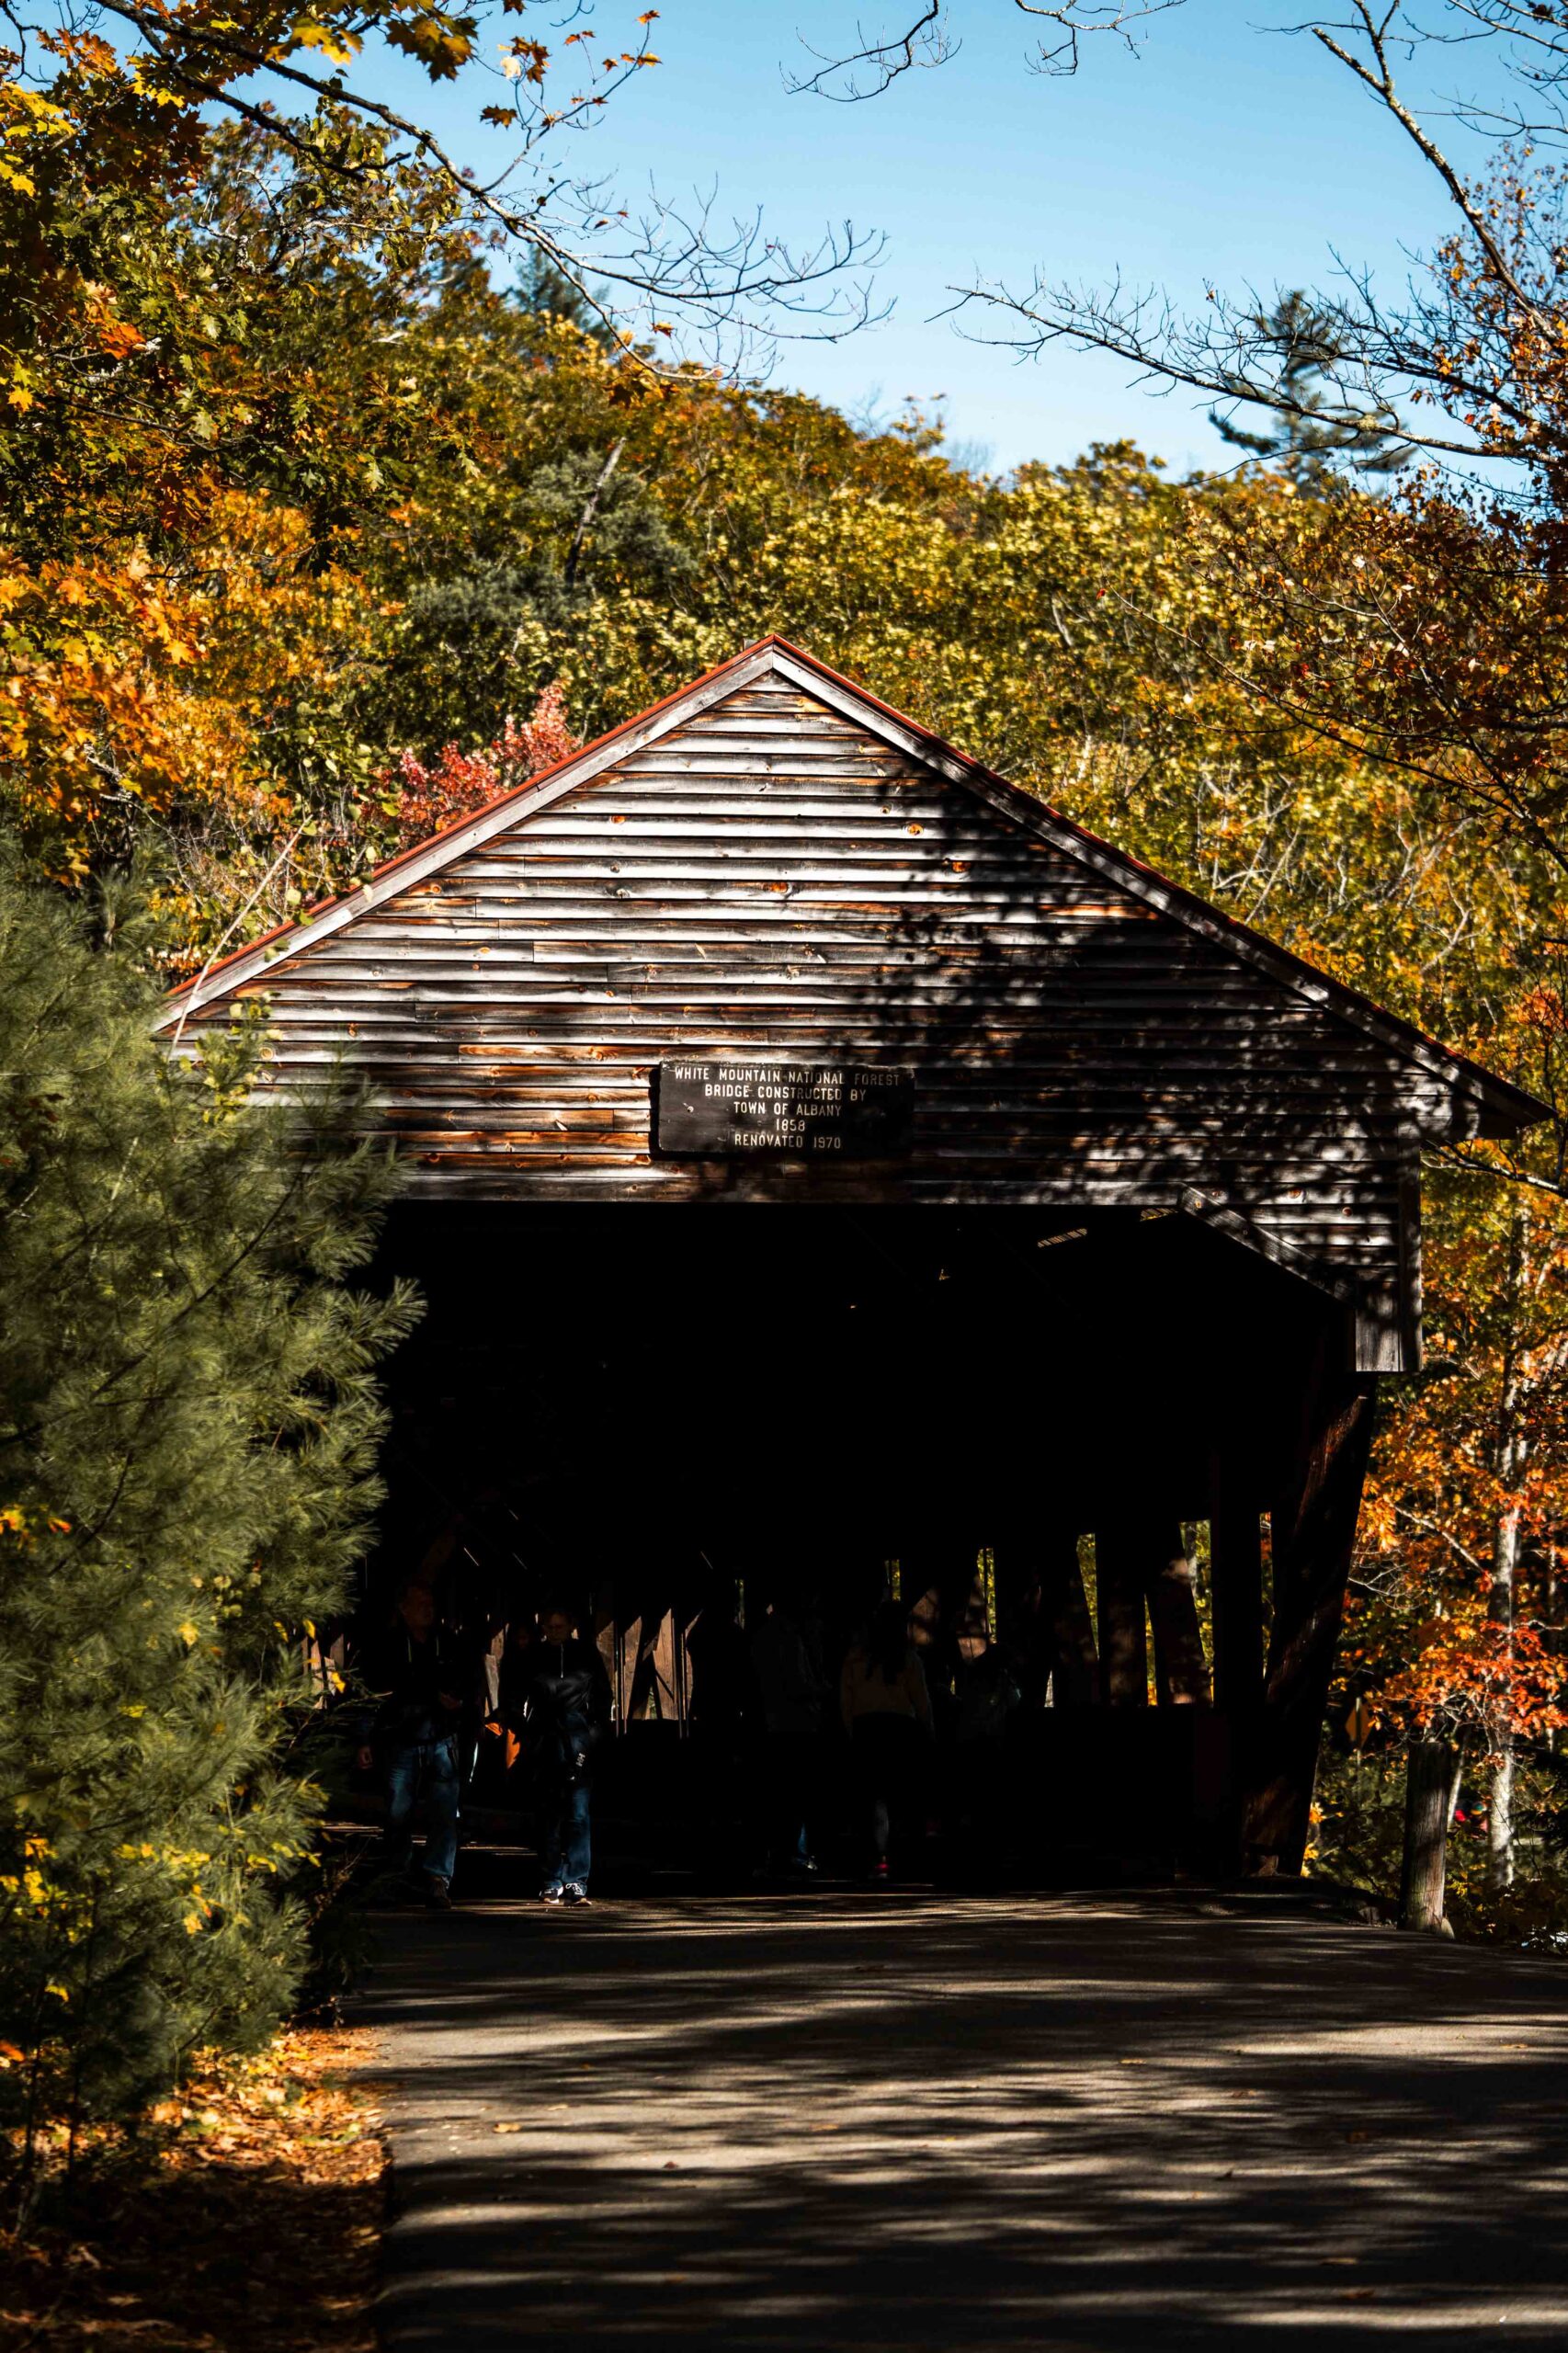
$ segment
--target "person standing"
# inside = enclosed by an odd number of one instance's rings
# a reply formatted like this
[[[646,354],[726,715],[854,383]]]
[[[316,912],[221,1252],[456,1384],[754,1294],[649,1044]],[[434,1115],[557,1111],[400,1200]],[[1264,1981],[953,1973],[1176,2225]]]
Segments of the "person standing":
[[[871,1831],[873,1881],[885,1881],[890,1875],[890,1849],[895,1826],[901,1829],[918,1802],[932,1731],[932,1710],[926,1675],[911,1636],[908,1612],[897,1601],[882,1604],[845,1659],[840,1684],[841,1718],[850,1739]]]
[[[403,1873],[433,1909],[449,1910],[456,1859],[461,1782],[460,1747],[465,1719],[478,1704],[481,1682],[471,1645],[441,1620],[429,1586],[411,1582],[400,1594],[391,1619],[368,1645],[362,1665],[365,1681],[381,1701],[358,1759],[361,1769],[380,1768],[386,1798],[386,1853],[392,1869]],[[423,1798],[428,1826],[421,1866],[413,1869],[414,1811]]]
[[[959,1627],[956,1668],[947,1731],[950,1745],[950,1814],[958,1867],[962,1873],[994,1871],[1002,1847],[1010,1791],[1006,1756],[1008,1727],[1021,1701],[1021,1689],[1004,1654],[989,1636],[983,1620],[969,1620]]]
[[[702,1845],[708,1868],[722,1880],[731,1877],[747,1850],[755,1756],[759,1737],[761,1705],[749,1643],[733,1608],[716,1601],[704,1607],[687,1636],[692,1679],[689,1712],[691,1741],[701,1791]]]
[[[517,1733],[537,1808],[543,1881],[540,1898],[548,1904],[586,1904],[591,1866],[591,1802],[593,1756],[610,1721],[609,1684],[597,1645],[579,1637],[571,1610],[553,1603],[541,1612],[538,1638],[520,1654],[521,1685],[504,1696],[503,1706]]]
[[[766,1793],[769,1866],[809,1876],[817,1870],[809,1838],[808,1819],[814,1790],[824,1710],[828,1695],[805,1608],[797,1613],[776,1599],[751,1634],[750,1650],[767,1733],[767,1785]]]

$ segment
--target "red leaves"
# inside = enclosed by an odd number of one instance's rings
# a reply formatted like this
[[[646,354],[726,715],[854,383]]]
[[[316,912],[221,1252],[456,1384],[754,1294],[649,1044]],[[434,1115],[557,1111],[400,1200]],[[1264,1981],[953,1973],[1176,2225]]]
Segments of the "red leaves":
[[[398,819],[400,847],[408,847],[486,806],[489,802],[567,757],[578,746],[565,713],[563,686],[557,680],[541,691],[530,720],[520,724],[509,717],[500,737],[483,750],[467,755],[449,743],[428,767],[409,751],[403,755],[396,772],[400,782]]]

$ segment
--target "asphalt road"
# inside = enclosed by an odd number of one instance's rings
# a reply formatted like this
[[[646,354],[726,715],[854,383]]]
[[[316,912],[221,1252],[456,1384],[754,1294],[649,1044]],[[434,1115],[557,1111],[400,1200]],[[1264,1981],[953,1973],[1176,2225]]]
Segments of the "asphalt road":
[[[699,2343],[734,2353],[990,2353],[990,2348],[1324,2347],[1568,2347],[1568,1970],[1336,1923],[1284,1901],[1114,1895],[978,1898],[831,1893],[803,1897],[612,1902],[575,1914],[499,1901],[392,1922],[364,2014],[379,2030],[395,2173],[381,2325],[392,2353],[474,2353],[500,2347],[646,2353]]]

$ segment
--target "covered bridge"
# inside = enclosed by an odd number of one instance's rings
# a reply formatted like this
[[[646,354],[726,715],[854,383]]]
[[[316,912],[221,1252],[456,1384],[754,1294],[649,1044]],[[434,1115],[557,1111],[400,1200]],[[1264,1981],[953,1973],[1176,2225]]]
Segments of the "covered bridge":
[[[438,1497],[494,1613],[567,1576],[592,1602],[625,1723],[699,1718],[716,1620],[763,1590],[813,1590],[831,1628],[902,1591],[932,1641],[983,1607],[1028,1668],[1042,1810],[1072,1804],[1108,1844],[1187,1847],[1257,1868],[1298,1869],[1380,1375],[1415,1369],[1420,1350],[1419,1159],[1424,1145],[1514,1132],[1540,1114],[1530,1098],[1071,824],[780,639],[767,640],[170,998],[165,1027],[185,1053],[258,995],[268,1001],[275,1084],[294,1088],[346,1059],[409,1167],[386,1255],[426,1284],[429,1313],[394,1376],[393,1504],[414,1515]]]

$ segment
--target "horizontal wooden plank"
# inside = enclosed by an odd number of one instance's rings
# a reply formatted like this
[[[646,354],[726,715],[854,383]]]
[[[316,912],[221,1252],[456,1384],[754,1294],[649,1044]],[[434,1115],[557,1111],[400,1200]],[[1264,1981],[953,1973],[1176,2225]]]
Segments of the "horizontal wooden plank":
[[[1059,1108],[1062,1116],[1096,1116],[1109,1123],[1164,1113],[1188,1131],[1221,1140],[1238,1131],[1238,1119],[1254,1116],[1239,1131],[1249,1137],[1290,1133],[1331,1142],[1342,1136],[1358,1138],[1375,1158],[1404,1152],[1411,1142],[1406,1113],[1396,1102],[1368,1111],[1346,1111],[1335,1099],[1303,1085],[1279,1097],[1264,1115],[1240,1091],[1228,1097],[1200,1084],[1139,1097],[1127,1083],[1126,1074],[1108,1073],[1095,1090],[1065,1085],[1010,1095],[1002,1106],[1008,1116],[1028,1119],[1036,1108]],[[615,1094],[633,1087],[647,1091],[647,1057],[612,1054],[601,1048],[548,1048],[551,1058],[542,1064],[537,1058],[545,1042],[503,1039],[488,1043],[465,1041],[450,1060],[436,1064],[417,1050],[421,1041],[378,1035],[351,1041],[350,1060],[355,1069],[403,1091],[417,1085],[439,1092],[443,1073],[449,1089],[460,1095],[478,1086],[510,1084]],[[315,1041],[290,1039],[276,1065],[282,1071],[328,1067],[342,1051],[335,1035]],[[983,1072],[955,1074],[943,1097],[957,1107],[992,1083]]]
[[[849,1021],[828,1020],[813,1010],[779,1006],[759,1022],[757,1009],[730,996],[683,1019],[681,1007],[642,1006],[631,990],[595,1002],[610,1026],[598,1043],[616,1045],[613,1030],[631,1025],[674,1036],[697,1029],[718,1049],[764,1053],[775,1034],[846,1040],[873,1053],[882,1039],[890,1060],[907,1045],[927,1040],[935,1051],[988,1069],[1001,1054],[1011,1067],[1027,1055],[1041,1069],[1092,1071],[1103,1062],[1148,1067],[1160,1030],[1138,1031],[1109,1010],[1062,1006],[1054,1019],[1020,1006],[1002,994],[980,1009],[892,1002],[878,1015],[858,1005]],[[1259,1089],[1272,1074],[1317,1073],[1405,1100],[1420,1097],[1405,1076],[1370,1061],[1348,1044],[1331,1053],[1321,1047],[1307,1023],[1272,1040],[1266,1065],[1256,1056],[1257,1037],[1244,1015],[1216,1007],[1202,1037],[1183,1034],[1169,1043],[1167,1067],[1220,1074]],[[452,991],[449,1003],[416,1003],[410,988],[368,985],[323,997],[279,988],[265,997],[273,1027],[337,1025],[344,1019],[398,1024],[424,1041],[532,1029],[533,1016],[486,987]],[[581,994],[563,987],[553,996],[556,1008],[569,1014]],[[640,1050],[646,1060],[661,1060],[655,1042]],[[1246,1070],[1237,1068],[1249,1045],[1256,1051]],[[562,1042],[581,1036],[580,1025],[573,1023]]]
[[[243,995],[268,998],[273,1086],[309,1089],[344,1057],[372,1087],[377,1126],[407,1156],[413,1197],[457,1199],[997,1202],[1173,1212],[1194,1185],[1308,1256],[1384,1278],[1400,1263],[1400,1194],[1422,1126],[1451,1117],[1444,1082],[1170,915],[777,676],[722,698],[676,729],[644,730],[619,759],[290,959],[244,983]],[[909,1161],[873,1169],[668,1164],[649,1152],[651,1066],[696,1054],[725,1061],[848,1059],[915,1069],[915,1136]]]
[[[677,747],[665,743],[649,748],[620,767],[621,777],[684,775],[698,779],[771,773],[806,775],[819,771],[861,778],[910,778],[929,792],[930,779],[917,778],[899,755],[847,741],[833,742],[809,737],[798,737],[777,745],[731,744],[710,745],[686,739]]]
[[[431,1030],[505,1019],[533,1019],[536,1012],[568,1013],[590,1004],[602,1025],[665,1029],[674,1036],[699,1022],[717,1040],[766,1044],[770,1035],[802,1030],[832,1039],[926,1040],[945,1052],[968,1045],[978,1058],[1014,1051],[1021,1036],[1070,1062],[1075,1045],[1124,1043],[1125,1052],[1148,1060],[1159,1038],[1161,1007],[1148,1007],[1140,1025],[1137,1004],[1071,1003],[1045,989],[976,991],[959,974],[950,987],[891,993],[880,1015],[871,1015],[851,991],[837,995],[818,980],[744,991],[738,979],[673,990],[658,983],[594,988],[536,967],[537,978],[475,976],[468,985],[402,975],[396,982],[348,983],[332,993],[334,1017],[426,1021]],[[1379,1067],[1349,1048],[1324,1063],[1308,1020],[1272,1041],[1267,1066],[1289,1070],[1299,1063],[1375,1077]],[[1213,1067],[1221,1039],[1238,1055],[1257,1044],[1256,1027],[1244,1010],[1218,1005],[1201,1008],[1210,1050],[1193,1040],[1172,1051],[1200,1058],[1199,1067]],[[323,1018],[324,1008],[319,995],[280,988],[268,997],[269,1020],[278,1025]],[[1256,1083],[1267,1075],[1255,1055],[1251,1075]]]
[[[600,984],[673,991],[711,987],[717,970],[741,992],[774,985],[790,995],[804,981],[830,990],[844,1001],[864,1007],[868,989],[885,993],[890,1002],[948,1002],[958,989],[978,1003],[1040,1003],[1069,1010],[1096,1006],[1120,1019],[1169,1012],[1186,1004],[1257,1021],[1255,1001],[1242,980],[1221,980],[1133,961],[1107,979],[1067,947],[1052,958],[1035,951],[989,954],[981,945],[959,944],[933,954],[871,942],[799,942],[775,936],[763,942],[723,943],[720,961],[711,943],[548,938],[536,942],[377,944],[335,963],[331,995],[435,985],[471,1000],[477,990],[492,995],[505,982],[561,983],[590,978]],[[278,1000],[326,995],[285,978],[276,991]]]

